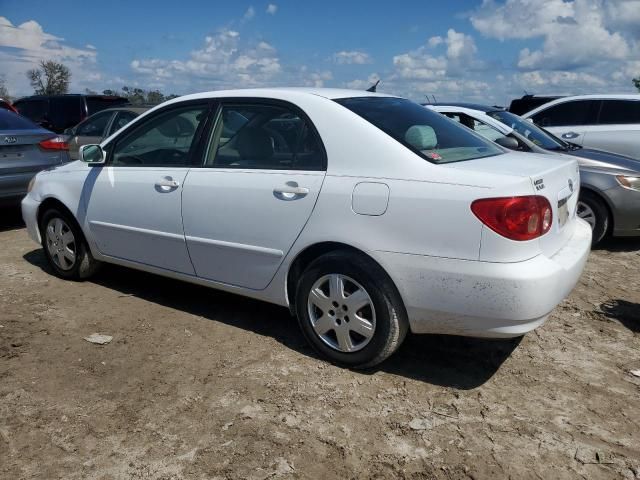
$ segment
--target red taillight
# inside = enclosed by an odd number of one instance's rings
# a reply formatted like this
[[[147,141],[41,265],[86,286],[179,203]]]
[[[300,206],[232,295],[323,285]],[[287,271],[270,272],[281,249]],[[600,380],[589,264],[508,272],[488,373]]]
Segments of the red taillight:
[[[39,142],[40,147],[46,150],[69,150],[69,146],[67,142],[63,138],[59,137],[54,137],[46,140]]]
[[[552,224],[552,210],[549,202],[544,196],[519,196],[511,197],[480,199],[473,202],[470,209],[487,226],[499,234],[509,239],[521,241],[534,239],[543,235],[548,232]]]

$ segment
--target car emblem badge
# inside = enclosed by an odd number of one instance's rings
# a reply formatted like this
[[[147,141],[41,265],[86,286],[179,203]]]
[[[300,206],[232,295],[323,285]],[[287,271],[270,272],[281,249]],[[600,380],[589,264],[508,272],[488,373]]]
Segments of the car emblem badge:
[[[572,194],[574,190],[574,188],[573,181],[570,179],[569,178],[568,183],[569,189]]]
[[[17,142],[17,138],[13,136],[6,136],[4,139],[4,143],[8,144],[12,144]]]

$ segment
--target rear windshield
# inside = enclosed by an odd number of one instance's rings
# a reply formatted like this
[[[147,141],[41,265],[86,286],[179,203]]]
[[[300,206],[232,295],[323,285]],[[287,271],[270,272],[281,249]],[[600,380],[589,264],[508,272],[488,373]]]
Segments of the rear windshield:
[[[540,147],[549,150],[566,150],[566,146],[562,142],[531,122],[509,112],[503,111],[491,111],[486,114],[502,123],[509,126],[521,135]]]
[[[99,111],[103,110],[107,108],[114,107],[119,105],[128,104],[128,100],[124,98],[118,97],[94,97],[90,96],[86,98],[88,111],[88,115],[91,115]]]
[[[430,162],[438,164],[470,160],[505,153],[501,149],[485,139],[444,116],[408,100],[400,98],[382,97],[359,97],[335,100],[340,104],[357,114],[411,150]]]
[[[41,130],[41,127],[35,124],[26,118],[20,115],[8,110],[0,109],[0,133],[5,130],[29,130],[36,129]]]

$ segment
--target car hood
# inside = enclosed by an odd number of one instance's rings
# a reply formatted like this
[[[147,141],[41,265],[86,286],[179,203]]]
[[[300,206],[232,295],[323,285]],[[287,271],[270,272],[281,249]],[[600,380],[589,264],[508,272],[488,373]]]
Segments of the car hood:
[[[640,161],[630,157],[600,150],[585,148],[563,152],[561,153],[575,157],[581,167],[587,167],[610,168],[623,170],[640,171]]]

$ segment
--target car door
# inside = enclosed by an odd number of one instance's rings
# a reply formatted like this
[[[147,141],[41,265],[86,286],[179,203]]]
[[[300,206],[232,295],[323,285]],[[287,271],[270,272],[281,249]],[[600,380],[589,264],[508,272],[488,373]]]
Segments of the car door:
[[[543,127],[564,140],[575,144],[582,145],[585,133],[596,126],[597,113],[600,104],[600,100],[572,100],[553,105],[539,112],[531,117],[535,124]]]
[[[600,109],[597,123],[586,132],[584,139],[583,146],[612,152],[640,159],[640,100],[622,99],[604,99]]]
[[[142,121],[132,125],[103,147],[107,152],[107,163],[101,167],[95,167],[95,174],[90,175],[83,196],[86,200],[86,222],[99,251],[105,255],[181,273],[195,274],[188,254],[182,225],[181,202],[184,180],[193,162],[199,162],[198,143],[209,109],[208,103],[183,103],[163,108]]]
[[[285,256],[304,227],[315,205],[326,172],[326,155],[320,138],[310,120],[294,105],[282,103],[267,103],[263,99],[253,102],[223,102],[216,114],[215,126],[211,132],[203,165],[189,172],[183,192],[183,220],[188,249],[198,277],[252,289],[263,289],[269,284]]]
[[[95,144],[99,144],[104,137],[108,127],[114,115],[114,111],[105,111],[94,115],[77,125],[72,131],[72,137],[68,140],[69,148],[69,153],[72,160],[77,160],[79,157],[79,149],[81,145]]]

